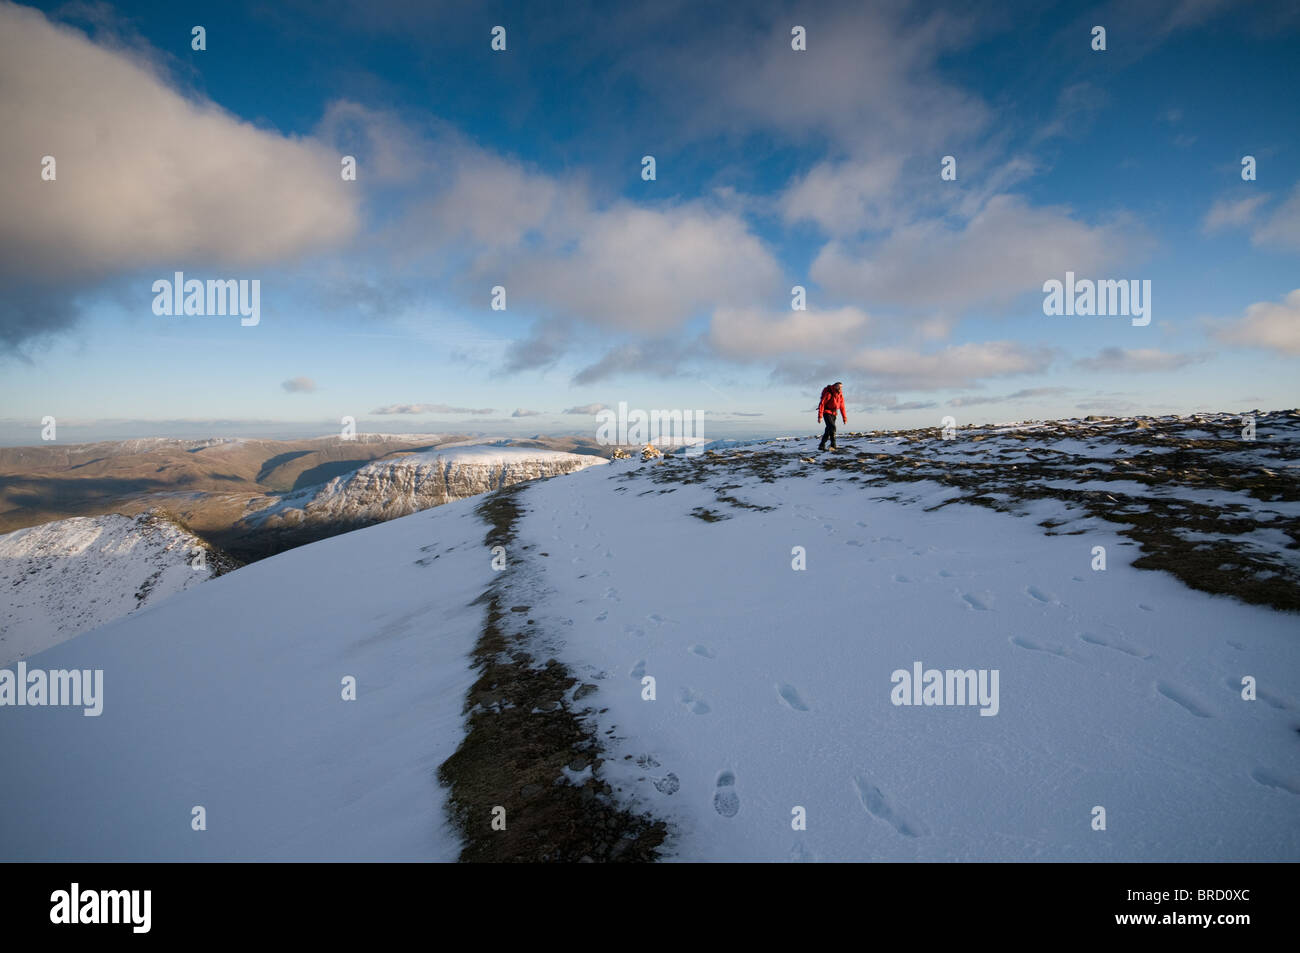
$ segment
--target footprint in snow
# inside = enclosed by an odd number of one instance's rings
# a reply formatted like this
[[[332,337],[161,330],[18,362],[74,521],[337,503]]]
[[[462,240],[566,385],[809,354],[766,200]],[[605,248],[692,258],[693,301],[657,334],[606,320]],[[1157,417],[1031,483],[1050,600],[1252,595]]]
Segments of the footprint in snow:
[[[621,601],[618,590],[612,587],[608,587],[603,594],[603,598],[615,601]]]
[[[944,570],[940,570],[938,573],[939,576],[945,578],[952,578],[954,574],[946,569]]]
[[[732,771],[726,770],[719,774],[716,784],[716,789],[713,801],[714,807],[719,815],[729,818],[736,816],[740,809],[740,799],[735,790],[735,776]]]
[[[654,781],[654,787],[661,793],[670,796],[676,793],[680,788],[680,783],[679,779],[675,773],[671,772],[663,778]]]
[[[1193,715],[1200,718],[1209,718],[1213,716],[1210,710],[1185,689],[1165,681],[1157,681],[1155,685],[1157,692],[1161,695],[1177,704]]]
[[[1073,661],[1079,661],[1064,649],[1038,642],[1019,636],[1012,636],[1008,641],[1018,647],[1033,651],[1042,652]]]
[[[819,859],[816,853],[809,848],[799,839],[794,844],[790,852],[790,861],[794,863],[816,863]]]
[[[1256,768],[1251,773],[1251,778],[1261,785],[1285,791],[1293,795],[1300,796],[1300,778],[1285,776],[1265,768]]]
[[[704,645],[699,644],[695,644],[688,647],[688,651],[698,656],[708,659],[714,659],[716,656],[713,650]]]
[[[646,665],[646,660],[640,659],[629,671],[629,677],[639,680],[645,675]]]
[[[873,816],[890,824],[899,834],[909,837],[919,837],[928,834],[928,830],[922,823],[902,817],[879,788],[864,775],[860,774],[853,778],[853,785],[864,808]]]
[[[1025,589],[1026,594],[1035,600],[1041,603],[1048,604],[1057,602],[1056,596],[1050,592],[1046,592],[1034,586],[1030,586]]]
[[[678,700],[689,711],[694,714],[700,715],[709,713],[711,710],[708,704],[704,700],[689,689],[682,689],[678,694]]]
[[[645,630],[638,626],[628,624],[624,626],[624,633],[632,636],[641,637],[645,635]]]
[[[893,577],[893,581],[899,583],[911,583],[913,580],[909,577],[903,574],[895,574]]]
[[[595,617],[594,621],[600,622],[605,621],[608,617],[608,611],[604,610]]]
[[[1257,698],[1275,709],[1284,711],[1294,710],[1298,707],[1295,703],[1266,691],[1261,688],[1257,684],[1255,689]],[[1244,687],[1238,677],[1230,676],[1224,681],[1228,689],[1240,698],[1241,693]]]
[[[808,706],[803,702],[796,689],[791,685],[784,683],[780,683],[775,686],[780,699],[785,705],[793,710],[803,712],[809,711]]]
[[[961,599],[966,602],[969,608],[980,611],[990,611],[990,608],[985,598],[971,593],[961,593]]]
[[[1105,647],[1144,660],[1150,659],[1152,655],[1145,650],[1121,641],[1101,636],[1089,632],[1079,633],[1078,638],[1085,643]]]

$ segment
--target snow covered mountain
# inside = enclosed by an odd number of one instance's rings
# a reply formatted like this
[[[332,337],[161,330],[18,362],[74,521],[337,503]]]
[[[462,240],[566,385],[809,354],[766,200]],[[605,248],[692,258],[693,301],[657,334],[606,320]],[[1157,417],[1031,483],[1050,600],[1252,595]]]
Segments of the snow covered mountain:
[[[117,514],[60,520],[0,535],[0,589],[3,593],[3,620],[0,624],[0,664],[40,652],[62,641],[150,605],[234,567],[223,555],[213,553],[208,544],[155,510],[132,517]],[[204,552],[201,564],[195,557],[198,550]]]
[[[557,476],[607,462],[604,458],[592,455],[513,446],[469,445],[422,452],[405,453],[374,462],[322,485],[287,496],[277,503],[250,515],[245,523],[272,529],[328,525],[337,528],[362,526],[391,519],[528,480]]]
[[[244,568],[26,660],[33,669],[103,671],[103,714],[39,705],[0,708],[0,859],[464,859],[887,860],[1300,860],[1300,641],[1292,602],[1300,588],[1293,543],[1300,534],[1300,413],[1259,414],[1255,441],[1244,440],[1236,416],[1088,421],[843,436],[841,453],[816,455],[814,439],[774,441],[645,464],[635,458],[444,505],[284,553]]]

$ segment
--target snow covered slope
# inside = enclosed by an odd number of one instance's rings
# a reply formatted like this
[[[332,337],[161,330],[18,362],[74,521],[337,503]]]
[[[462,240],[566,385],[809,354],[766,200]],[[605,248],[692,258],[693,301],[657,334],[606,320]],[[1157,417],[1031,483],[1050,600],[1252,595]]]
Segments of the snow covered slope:
[[[29,668],[103,670],[103,712],[86,718],[79,708],[0,707],[0,860],[455,860],[459,844],[446,827],[434,772],[460,740],[461,708],[471,677],[467,660],[483,615],[470,601],[487,586],[492,570],[472,501],[465,501],[293,550],[243,568],[28,659]],[[194,807],[206,809],[206,831],[191,830]],[[356,678],[356,701],[343,701],[344,677]]]
[[[44,650],[64,640],[152,604],[207,579],[226,568],[222,560],[210,558],[207,543],[155,512],[129,517],[118,514],[54,521],[0,536],[0,609],[0,665]],[[203,568],[191,566],[195,547],[205,550]]]
[[[787,441],[656,466],[624,461],[577,479],[530,487],[520,538],[544,542],[553,558],[535,559],[528,600],[554,651],[599,690],[587,698],[611,747],[604,768],[632,803],[669,818],[679,831],[673,856],[686,860],[1300,860],[1300,616],[1187,589],[1167,573],[1134,570],[1135,545],[1114,524],[1047,497],[1020,503],[1015,514],[948,502],[970,491],[928,479],[903,484],[879,476],[915,450],[911,437],[854,441],[846,454],[812,458],[813,441]],[[999,672],[996,715],[982,715],[978,705],[895,705],[895,675],[922,669]],[[1253,500],[1255,511],[1281,510],[1294,519],[1296,503]],[[1293,467],[1298,445],[1290,420],[1280,436]],[[1258,681],[1258,701],[1242,700],[1244,676]],[[1093,570],[1097,545],[1110,556],[1105,570]],[[807,831],[791,829],[798,808],[807,812]],[[1106,811],[1106,830],[1091,828],[1098,805]],[[644,678],[655,679],[656,701],[644,700]],[[1070,534],[1047,535],[1040,525],[1066,525]]]
[[[340,526],[363,525],[390,519],[527,480],[562,475],[607,461],[598,456],[540,449],[486,445],[405,454],[370,463],[349,474],[334,479],[321,487],[288,496],[281,503],[251,516],[248,521],[272,527],[323,524]]]
[[[591,764],[557,772],[556,785],[605,780],[623,805],[668,821],[664,857],[679,860],[1300,860],[1300,615],[1280,610],[1297,586],[1290,551],[1270,534],[1296,532],[1298,439],[1294,414],[1267,422],[1255,447],[1229,443],[1225,423],[1198,437],[1196,421],[1153,425],[1174,456],[1133,464],[1136,427],[1080,422],[1024,437],[972,429],[947,442],[922,433],[844,437],[842,454],[814,456],[815,440],[787,440],[655,463],[626,460],[522,487],[506,570],[494,574],[476,501],[464,500],[308,546],[254,564],[27,660],[32,667],[104,669],[104,714],[89,719],[76,709],[0,707],[0,859],[454,859],[460,840],[446,825],[435,772],[463,739],[462,701],[474,679],[467,656],[485,630],[482,594],[496,580],[505,639],[523,638],[539,665],[555,658],[579,678],[564,703],[583,713],[605,749]],[[940,695],[899,693],[918,663],[922,672],[969,672],[986,699]],[[546,791],[494,791],[478,810],[500,803],[515,818]],[[1179,554],[1208,573],[1191,587],[1172,573]],[[527,710],[505,684],[489,686],[499,710]],[[344,676],[357,677],[357,701],[339,698]],[[206,808],[207,831],[189,829],[193,806]],[[1256,555],[1226,561],[1258,535]],[[1205,541],[1213,510],[1225,532]],[[1245,678],[1256,681],[1255,701],[1242,698]],[[1155,553],[1157,570],[1136,566]]]

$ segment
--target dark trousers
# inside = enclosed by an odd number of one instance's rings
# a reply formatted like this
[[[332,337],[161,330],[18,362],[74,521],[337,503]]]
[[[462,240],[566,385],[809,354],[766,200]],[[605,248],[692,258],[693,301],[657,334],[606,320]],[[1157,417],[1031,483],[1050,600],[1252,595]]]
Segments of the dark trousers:
[[[832,448],[837,447],[836,440],[836,419],[835,415],[827,415],[824,417],[825,427],[825,431],[821,438],[819,445],[819,449],[825,449],[827,441]]]

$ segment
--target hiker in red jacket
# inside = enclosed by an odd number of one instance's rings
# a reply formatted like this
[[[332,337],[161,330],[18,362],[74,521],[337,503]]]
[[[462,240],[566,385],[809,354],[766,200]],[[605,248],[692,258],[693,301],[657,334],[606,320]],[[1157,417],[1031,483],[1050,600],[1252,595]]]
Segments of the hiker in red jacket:
[[[818,449],[825,450],[828,441],[832,450],[837,450],[836,439],[836,416],[837,410],[844,423],[848,423],[845,413],[845,403],[842,391],[842,382],[836,382],[823,388],[817,411],[817,419],[820,424],[825,416],[825,431],[822,436]]]

